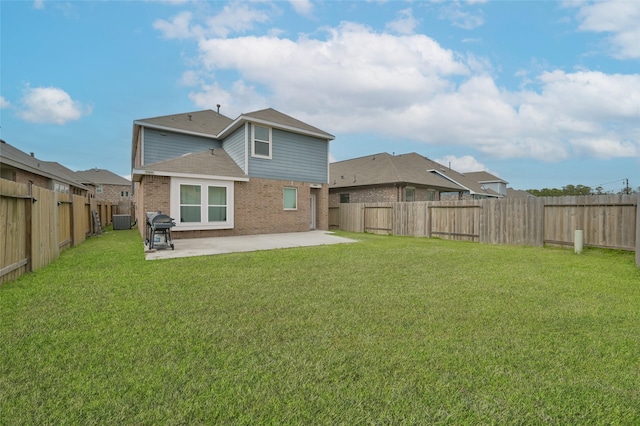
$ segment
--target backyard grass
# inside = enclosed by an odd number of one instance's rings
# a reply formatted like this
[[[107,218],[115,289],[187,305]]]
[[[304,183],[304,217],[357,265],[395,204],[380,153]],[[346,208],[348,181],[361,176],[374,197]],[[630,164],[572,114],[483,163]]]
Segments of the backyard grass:
[[[360,243],[155,261],[144,261],[142,240],[136,230],[108,232],[66,251],[54,264],[0,287],[0,424],[191,424],[470,424],[640,424],[640,270],[635,266],[633,253],[586,249],[580,256],[569,250],[498,246],[428,239],[338,233]]]

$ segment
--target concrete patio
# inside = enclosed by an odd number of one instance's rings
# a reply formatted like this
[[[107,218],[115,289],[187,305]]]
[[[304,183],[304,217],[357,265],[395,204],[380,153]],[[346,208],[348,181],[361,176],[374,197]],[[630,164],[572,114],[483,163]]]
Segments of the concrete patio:
[[[152,260],[220,254],[238,252],[247,252],[263,250],[336,244],[357,242],[358,241],[338,236],[329,231],[315,230],[316,231],[288,233],[206,238],[188,239],[173,239],[174,248],[148,250],[145,245],[145,254],[146,260]]]

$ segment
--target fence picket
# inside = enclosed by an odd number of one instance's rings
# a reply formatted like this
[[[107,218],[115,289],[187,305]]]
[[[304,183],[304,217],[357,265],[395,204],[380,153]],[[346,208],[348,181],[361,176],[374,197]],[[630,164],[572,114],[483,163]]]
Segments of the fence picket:
[[[613,195],[558,197],[542,197],[426,202],[370,203],[341,204],[334,216],[336,222],[331,224],[341,230],[357,232],[391,233],[395,235],[434,237],[494,244],[541,246],[545,245],[572,246],[575,230],[581,229],[584,233],[584,245],[589,246],[636,251],[637,263],[640,268],[638,249],[640,235],[640,215],[638,205],[639,194],[627,195]]]
[[[56,259],[65,248],[82,243],[90,233],[90,213],[89,206],[94,205],[100,211],[102,224],[110,224],[112,220],[113,206],[107,202],[98,202],[94,199],[90,200],[83,196],[59,193],[35,186],[22,184],[0,178],[0,262],[0,284],[10,281],[26,273],[44,266]]]

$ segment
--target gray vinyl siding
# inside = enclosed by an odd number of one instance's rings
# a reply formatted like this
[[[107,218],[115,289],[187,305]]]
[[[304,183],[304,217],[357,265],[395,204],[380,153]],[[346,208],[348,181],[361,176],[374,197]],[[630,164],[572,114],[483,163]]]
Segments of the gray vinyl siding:
[[[212,148],[217,148],[221,147],[221,142],[217,140],[208,138],[156,130],[157,129],[144,128],[144,158],[143,165],[149,165],[161,161],[177,158],[185,154],[202,152]]]
[[[224,140],[222,146],[229,155],[238,165],[243,171],[246,171],[245,166],[245,126],[242,126],[228,137]]]
[[[328,144],[327,140],[297,134],[273,128],[272,135],[272,159],[253,158],[250,154],[252,149],[249,145],[249,176],[273,179],[292,180],[316,183],[328,183]]]

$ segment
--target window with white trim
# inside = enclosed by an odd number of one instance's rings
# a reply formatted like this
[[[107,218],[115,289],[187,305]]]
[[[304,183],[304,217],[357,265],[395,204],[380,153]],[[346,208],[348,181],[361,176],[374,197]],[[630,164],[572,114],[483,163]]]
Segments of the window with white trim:
[[[233,228],[233,210],[234,182],[212,180],[172,178],[171,193],[171,215],[176,219],[176,230],[228,229]]]
[[[414,187],[406,187],[405,190],[405,201],[408,202],[412,202],[416,200],[415,196],[415,192],[416,192]]]
[[[297,188],[293,188],[285,187],[283,191],[283,202],[284,210],[297,210]]]
[[[272,128],[257,125],[253,124],[252,127],[252,156],[259,158],[272,159]]]

